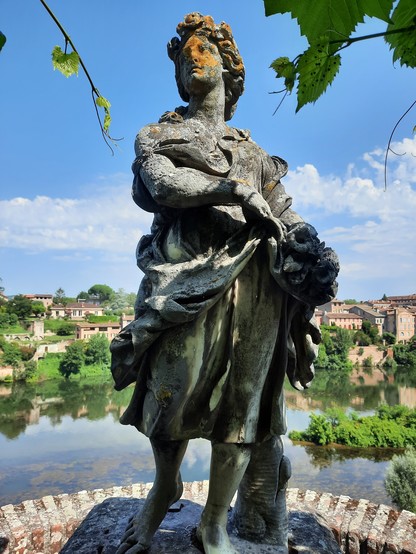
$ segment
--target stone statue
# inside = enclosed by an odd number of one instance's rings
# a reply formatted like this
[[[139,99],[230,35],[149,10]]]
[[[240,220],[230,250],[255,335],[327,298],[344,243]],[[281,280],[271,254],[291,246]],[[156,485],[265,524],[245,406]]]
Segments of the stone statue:
[[[177,28],[178,35],[168,45],[168,54],[174,62],[179,93],[188,106],[164,114],[158,123],[148,125],[139,132],[135,145],[133,199],[139,207],[155,215],[150,234],[142,237],[137,248],[137,262],[144,275],[137,298],[135,320],[121,331],[111,345],[113,374],[118,391],[135,382],[134,395],[120,422],[133,425],[150,439],[156,462],[156,479],[142,511],[130,522],[117,554],[144,552],[170,506],[182,496],[180,467],[189,439],[204,437],[212,442],[209,495],[196,534],[208,554],[228,554],[234,552],[226,530],[228,508],[235,493],[239,489],[234,521],[240,535],[250,540],[276,544],[285,544],[285,510],[284,491],[291,467],[284,456],[280,437],[286,430],[282,387],[285,373],[294,387],[302,390],[313,379],[313,364],[320,335],[313,317],[314,308],[335,296],[338,261],[335,253],[318,240],[316,231],[290,209],[291,201],[280,182],[288,167],[282,159],[268,156],[250,137],[249,132],[227,126],[244,87],[245,69],[229,26],[197,13],[190,13]]]

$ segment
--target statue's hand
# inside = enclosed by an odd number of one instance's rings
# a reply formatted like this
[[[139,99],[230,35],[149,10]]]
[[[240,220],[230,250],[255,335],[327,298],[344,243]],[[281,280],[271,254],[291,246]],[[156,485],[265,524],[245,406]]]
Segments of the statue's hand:
[[[243,187],[241,196],[243,197],[243,202],[242,204],[244,215],[247,221],[254,220],[260,220],[267,228],[272,236],[274,236],[279,243],[284,240],[286,233],[286,227],[278,218],[274,217],[270,207],[266,200],[256,191],[246,185],[239,185]]]

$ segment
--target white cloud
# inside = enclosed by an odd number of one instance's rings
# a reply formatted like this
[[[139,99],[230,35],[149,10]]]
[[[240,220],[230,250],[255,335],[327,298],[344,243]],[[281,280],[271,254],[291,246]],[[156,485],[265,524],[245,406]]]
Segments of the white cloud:
[[[384,185],[384,151],[380,149],[364,154],[360,164],[350,164],[344,177],[334,176],[322,176],[314,165],[308,164],[290,172],[285,180],[285,186],[295,200],[294,206],[305,218],[315,224],[322,238],[338,252],[341,260],[341,281],[349,284],[353,280],[361,283],[364,292],[366,281],[373,283],[375,297],[379,289],[383,290],[383,282],[395,287],[395,291],[389,289],[391,294],[401,294],[415,292],[414,277],[416,273],[416,227],[414,223],[416,211],[416,139],[405,139],[399,143],[394,143],[391,148],[401,156],[389,155],[387,189]]]
[[[388,186],[384,191],[384,150],[378,149],[364,154],[358,163],[351,163],[343,176],[321,175],[316,167],[309,163],[290,172],[284,181],[286,189],[294,198],[294,209],[318,228],[321,239],[337,251],[341,260],[340,297],[368,298],[388,294],[416,293],[414,278],[416,274],[416,139],[405,139],[391,148],[402,156],[389,155]],[[139,209],[132,200],[130,194],[130,175],[112,175],[85,186],[83,198],[74,199],[39,196],[33,199],[19,198],[0,202],[0,248],[16,249],[25,254],[52,254],[51,259],[57,263],[84,262],[84,268],[93,264],[96,272],[99,258],[109,278],[130,290],[136,288],[137,272],[134,262],[134,254],[138,238],[149,229],[152,216]],[[108,272],[114,267],[114,276]]]
[[[138,208],[131,199],[130,190],[131,179],[126,176],[117,176],[116,182],[110,177],[107,183],[102,179],[98,186],[87,186],[88,196],[78,199],[56,198],[38,196],[33,199],[21,198],[0,201],[0,247],[23,249],[34,252],[51,250],[74,251],[102,250],[120,254],[129,254],[134,251],[138,239],[149,227],[151,220],[151,214],[147,214]]]

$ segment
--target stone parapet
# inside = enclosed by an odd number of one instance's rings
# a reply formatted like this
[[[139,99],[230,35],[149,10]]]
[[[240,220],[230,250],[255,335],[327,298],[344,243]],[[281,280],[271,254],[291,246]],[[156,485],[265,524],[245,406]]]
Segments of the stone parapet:
[[[321,514],[331,529],[343,553],[354,554],[416,554],[416,514],[406,511],[397,511],[388,506],[374,504],[366,500],[356,500],[346,496],[335,496],[327,493],[289,488],[287,492],[287,503],[289,511],[303,511]],[[109,497],[146,497],[152,485],[151,483],[84,491],[74,494],[63,494],[55,496],[47,496],[37,500],[29,500],[17,505],[7,505],[0,508],[0,554],[57,554],[61,549],[93,507]],[[208,490],[208,481],[185,483],[183,498],[201,504],[205,503]]]

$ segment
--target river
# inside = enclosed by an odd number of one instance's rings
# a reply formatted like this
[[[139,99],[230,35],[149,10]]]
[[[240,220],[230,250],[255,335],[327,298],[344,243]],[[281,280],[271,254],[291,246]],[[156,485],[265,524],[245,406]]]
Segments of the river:
[[[128,402],[132,389],[115,392],[109,379],[77,381],[49,381],[37,384],[0,384],[0,506],[52,494],[152,481],[154,474],[153,458],[148,439],[129,426],[119,425],[118,420]],[[324,447],[296,444],[284,437],[285,450],[292,463],[292,476],[289,486],[347,495],[356,498],[366,498],[372,502],[392,504],[383,485],[386,468],[395,451],[383,449],[360,449]],[[288,428],[300,430],[307,428],[310,412],[318,413],[331,405],[370,414],[380,403],[403,404],[416,408],[416,382],[408,382],[403,372],[399,381],[387,380],[378,369],[368,373],[353,373],[349,379],[345,374],[319,372],[310,390],[302,393],[288,388],[286,393]],[[183,479],[187,481],[209,479],[210,443],[200,439],[190,442],[182,467]]]

